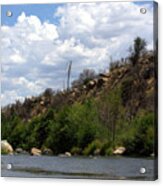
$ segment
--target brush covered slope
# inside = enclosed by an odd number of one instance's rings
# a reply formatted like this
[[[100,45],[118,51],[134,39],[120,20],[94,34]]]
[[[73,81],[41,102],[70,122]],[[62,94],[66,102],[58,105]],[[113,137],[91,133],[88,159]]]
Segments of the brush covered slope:
[[[28,151],[34,147],[42,150],[46,149],[50,149],[54,155],[67,152],[76,155],[112,155],[115,150],[119,147],[125,147],[124,155],[131,155],[148,156],[153,153],[157,154],[156,149],[157,144],[156,135],[157,121],[156,114],[157,80],[156,55],[154,51],[149,51],[145,50],[145,44],[141,38],[135,38],[134,43],[133,50],[128,58],[111,63],[107,72],[96,74],[92,69],[86,69],[80,74],[79,79],[74,81],[68,90],[60,91],[56,92],[49,88],[45,90],[42,94],[36,97],[26,98],[24,102],[16,101],[16,103],[6,106],[2,110],[2,139],[6,139],[10,143],[14,149],[19,148]]]

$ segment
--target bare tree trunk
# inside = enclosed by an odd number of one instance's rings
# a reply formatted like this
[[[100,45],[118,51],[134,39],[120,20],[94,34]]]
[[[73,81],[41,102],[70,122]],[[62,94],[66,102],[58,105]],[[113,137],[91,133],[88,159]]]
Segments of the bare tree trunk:
[[[68,72],[67,76],[68,74],[67,79],[67,92],[69,89],[70,83],[70,79],[71,71],[72,61],[70,61],[68,68]]]

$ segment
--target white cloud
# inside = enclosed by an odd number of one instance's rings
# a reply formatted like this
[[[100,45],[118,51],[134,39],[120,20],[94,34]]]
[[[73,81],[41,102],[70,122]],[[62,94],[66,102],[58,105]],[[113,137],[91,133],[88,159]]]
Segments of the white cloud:
[[[15,103],[17,99],[18,100],[23,101],[24,100],[24,96],[20,96],[18,92],[15,90],[11,90],[9,91],[5,91],[5,93],[2,93],[1,96],[1,103],[2,105],[6,105],[11,103]]]
[[[21,56],[20,51],[18,51],[16,50],[14,54],[10,56],[9,60],[10,59],[13,63],[19,63],[17,64],[21,63],[24,63],[26,60]]]
[[[36,95],[43,91],[46,87],[51,87],[55,89],[62,89],[65,80],[67,64],[70,60],[73,62],[72,69],[72,79],[77,77],[80,72],[85,68],[94,68],[97,72],[101,69],[108,67],[111,55],[113,59],[124,57],[128,54],[128,49],[136,35],[146,39],[150,50],[153,46],[152,40],[153,36],[153,28],[152,7],[148,4],[142,5],[147,8],[147,14],[140,14],[140,5],[129,2],[110,2],[106,3],[71,3],[59,6],[53,18],[59,20],[57,25],[47,22],[42,23],[38,16],[26,16],[25,12],[19,16],[14,26],[1,26],[1,41],[2,45],[1,49],[2,75],[2,103],[5,104],[12,102],[16,99],[21,99],[26,96]]]

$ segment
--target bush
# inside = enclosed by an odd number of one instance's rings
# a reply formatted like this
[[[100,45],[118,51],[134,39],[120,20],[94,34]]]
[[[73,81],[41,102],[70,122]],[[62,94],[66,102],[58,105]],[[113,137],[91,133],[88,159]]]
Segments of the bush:
[[[121,89],[121,97],[123,106],[126,106],[129,101],[131,100],[134,90],[133,86],[134,82],[134,81],[133,77],[129,77],[127,78],[122,82]]]
[[[144,53],[146,52],[146,45],[147,45],[145,40],[139,37],[135,38],[133,47],[130,48],[130,50],[131,54],[130,59],[132,62],[133,66],[135,66],[138,61],[139,57]]]
[[[99,140],[95,140],[89,144],[88,145],[84,150],[83,153],[83,155],[94,155],[96,150],[99,149],[97,150],[101,151],[102,145],[102,144]]]
[[[71,152],[72,155],[80,155],[82,151],[81,148],[77,147],[73,147],[70,152]]]
[[[132,125],[132,127],[130,130],[130,135],[125,137],[123,140],[123,143],[126,148],[127,149],[126,154],[130,155],[131,154],[135,154],[142,155],[146,156],[151,154],[154,150],[154,114],[150,113],[149,114],[139,117],[135,118],[130,125]],[[128,133],[129,135],[129,130]]]
[[[116,62],[111,62],[109,66],[109,70],[112,71],[116,69],[120,66],[120,62],[118,61],[114,61]]]
[[[76,80],[72,82],[72,87],[76,87],[80,86],[84,84],[87,84],[88,82],[96,77],[96,74],[94,70],[90,69],[84,69],[82,73],[80,73],[79,78]]]
[[[113,155],[113,149],[111,147],[107,149],[106,148],[105,155],[109,156]]]
[[[112,144],[111,142],[107,141],[105,141],[102,146],[101,149],[101,150],[100,154],[103,155],[107,155],[106,150],[107,152],[107,149],[111,148]]]
[[[72,124],[68,117],[70,112],[70,110],[68,107],[64,107],[58,114],[57,112],[55,119],[52,121],[49,134],[45,144],[48,148],[52,149],[55,154],[62,153],[67,152],[65,151],[70,151],[71,148],[76,145],[76,141],[77,141],[75,133],[76,129],[74,125],[72,125]]]
[[[70,120],[71,125],[75,127],[75,132],[77,139],[77,146],[83,149],[90,143],[94,140],[98,131],[98,120],[97,111],[93,101],[88,100],[83,103],[84,104],[76,103],[71,107],[70,112],[68,116],[69,122]]]

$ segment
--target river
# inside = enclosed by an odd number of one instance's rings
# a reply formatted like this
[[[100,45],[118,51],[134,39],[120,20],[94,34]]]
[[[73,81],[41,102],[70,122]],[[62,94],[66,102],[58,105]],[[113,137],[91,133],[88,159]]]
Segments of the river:
[[[4,177],[44,177],[65,178],[69,178],[102,179],[115,179],[146,180],[154,180],[155,176],[154,171],[155,164],[154,163],[154,159],[149,158],[140,158],[118,157],[69,157],[47,156],[40,156],[18,155],[1,155],[1,175]],[[147,170],[144,174],[140,173],[140,168],[143,167]],[[11,169],[7,169],[7,163],[12,165]]]

